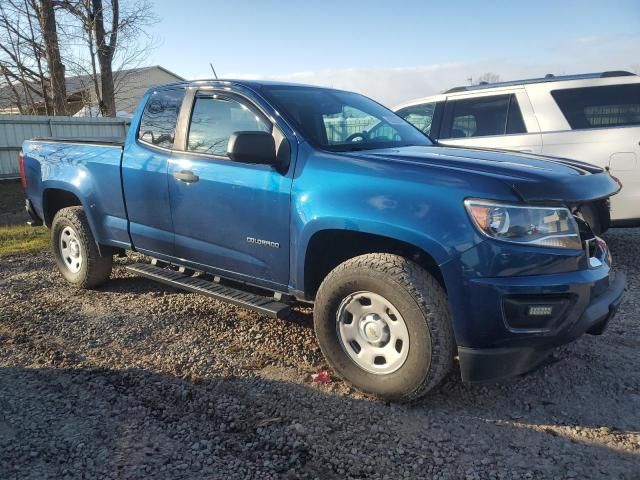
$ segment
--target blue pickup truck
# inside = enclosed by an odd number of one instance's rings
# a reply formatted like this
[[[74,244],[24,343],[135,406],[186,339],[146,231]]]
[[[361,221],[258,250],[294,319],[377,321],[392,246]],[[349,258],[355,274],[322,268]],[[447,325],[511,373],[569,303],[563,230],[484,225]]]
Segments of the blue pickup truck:
[[[114,256],[136,250],[153,260],[127,266],[136,274],[274,316],[285,316],[291,305],[302,302],[314,305],[314,325],[319,344],[333,370],[359,389],[389,400],[412,400],[434,388],[451,369],[457,356],[463,381],[493,381],[522,374],[544,363],[552,349],[586,333],[601,334],[624,296],[625,276],[612,270],[610,253],[604,241],[595,235],[580,210],[604,203],[621,185],[604,170],[580,162],[486,149],[467,149],[439,145],[390,110],[361,95],[344,91],[283,83],[217,80],[179,83],[154,88],[143,97],[125,140],[37,139],[24,142],[20,163],[27,196],[26,207],[34,223],[51,228],[53,256],[65,281],[80,288],[94,288],[109,279]]]

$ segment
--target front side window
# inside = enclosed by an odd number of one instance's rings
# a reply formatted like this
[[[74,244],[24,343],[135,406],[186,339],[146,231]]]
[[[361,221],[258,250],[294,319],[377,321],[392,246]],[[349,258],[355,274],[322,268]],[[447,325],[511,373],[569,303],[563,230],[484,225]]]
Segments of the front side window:
[[[446,104],[441,138],[461,138],[526,133],[526,129],[515,94],[508,94],[457,100],[449,100]]]
[[[433,117],[435,112],[436,102],[428,103],[408,107],[401,109],[396,113],[427,135],[429,135],[431,131]]]
[[[430,140],[399,116],[369,98],[354,93],[320,88],[276,85],[263,87],[263,92],[286,118],[297,127],[306,138],[321,148],[332,151],[351,151],[417,145],[431,145]]]
[[[227,156],[227,146],[229,139],[233,133],[241,131],[254,131],[271,132],[271,123],[252,107],[234,99],[214,94],[198,94],[194,103],[187,141],[187,151],[222,156]]]
[[[184,95],[184,89],[173,89],[169,90],[161,90],[152,93],[147,102],[139,124],[138,138],[143,141],[152,145],[169,149],[173,147],[177,120]]]
[[[640,84],[631,84],[555,90],[550,92],[572,129],[601,128],[635,125],[640,125]]]

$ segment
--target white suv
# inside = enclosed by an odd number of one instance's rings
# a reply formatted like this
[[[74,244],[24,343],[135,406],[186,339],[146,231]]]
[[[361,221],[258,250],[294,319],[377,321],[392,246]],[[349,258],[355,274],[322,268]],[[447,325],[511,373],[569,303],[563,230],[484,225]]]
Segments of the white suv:
[[[442,94],[407,102],[396,107],[397,113],[435,140],[443,144],[504,149],[575,159],[607,168],[623,185],[621,192],[611,198],[611,226],[640,226],[640,77],[628,72],[610,72],[564,76],[547,75],[543,78],[454,88]]]

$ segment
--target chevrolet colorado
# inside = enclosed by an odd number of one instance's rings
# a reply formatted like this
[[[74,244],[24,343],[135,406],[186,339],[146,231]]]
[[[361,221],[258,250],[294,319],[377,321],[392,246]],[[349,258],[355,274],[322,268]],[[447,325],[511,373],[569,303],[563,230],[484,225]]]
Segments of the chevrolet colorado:
[[[270,82],[217,80],[179,83],[154,88],[144,95],[125,140],[39,139],[25,141],[19,162],[33,224],[46,224],[51,230],[53,255],[66,282],[81,288],[95,287],[109,279],[114,256],[131,249],[153,258],[152,262],[127,267],[139,275],[275,316],[284,316],[294,302],[314,303],[314,327],[321,349],[334,371],[358,388],[389,400],[412,400],[434,388],[450,370],[457,355],[464,382],[493,381],[524,373],[543,363],[553,348],[587,334],[601,334],[622,300],[626,277],[612,270],[610,253],[604,241],[594,234],[580,209],[617,193],[621,185],[603,169],[579,162],[519,153],[439,145],[391,111],[362,95],[338,90]]]

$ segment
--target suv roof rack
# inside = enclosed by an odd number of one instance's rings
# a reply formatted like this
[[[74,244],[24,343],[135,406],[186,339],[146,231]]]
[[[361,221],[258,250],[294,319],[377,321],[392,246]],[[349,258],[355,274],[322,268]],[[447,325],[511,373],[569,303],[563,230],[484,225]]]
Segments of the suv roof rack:
[[[622,77],[627,76],[635,76],[635,73],[619,70],[621,71],[608,71],[595,73],[591,73],[570,75],[556,76],[552,74],[548,74],[543,77],[512,81],[500,82],[492,83],[482,82],[478,85],[466,86],[461,86],[449,89],[443,93],[452,93],[466,91],[470,91],[498,87],[540,83],[558,81],[563,81],[596,78]]]

